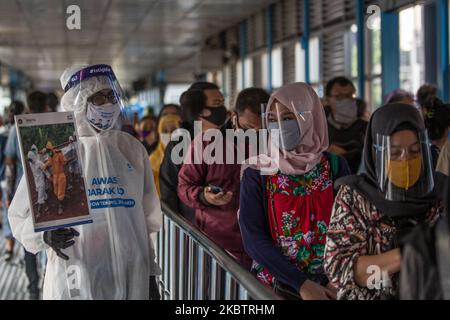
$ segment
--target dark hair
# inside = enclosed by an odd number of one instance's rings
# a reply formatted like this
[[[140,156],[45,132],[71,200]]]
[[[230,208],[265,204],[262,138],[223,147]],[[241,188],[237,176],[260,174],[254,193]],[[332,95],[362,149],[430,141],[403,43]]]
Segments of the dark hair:
[[[183,122],[182,127],[190,131],[191,135],[193,135],[194,122],[198,120],[203,110],[207,105],[207,98],[204,91],[209,90],[221,90],[216,84],[208,82],[197,82],[192,84],[188,90],[181,95],[180,99],[181,111],[181,115]]]
[[[146,115],[151,115],[149,116],[155,117],[155,113],[154,108],[152,105],[150,105],[146,107],[145,111]]]
[[[125,132],[133,136],[134,138],[139,139],[139,135],[136,131],[132,125],[126,124],[121,127],[121,131]]]
[[[437,95],[437,89],[434,85],[425,84],[420,87],[417,93],[417,101],[418,103],[421,107],[425,107],[426,102],[432,97],[436,97]]]
[[[450,125],[450,105],[443,104],[441,100],[434,96],[430,96],[426,102],[425,100],[424,106],[427,110],[424,116],[425,120],[425,125],[428,131],[431,140],[439,140],[445,136],[446,132]]]
[[[193,125],[194,121],[197,121],[204,108],[206,107],[207,102],[207,98],[203,92],[203,90],[188,90],[181,95],[180,101],[182,112],[182,117],[183,121],[189,128]]]
[[[240,115],[244,113],[248,108],[252,113],[260,115],[261,113],[261,105],[269,102],[270,96],[264,89],[258,88],[249,88],[240,92],[237,98],[235,106],[235,111]]]
[[[358,117],[362,117],[367,110],[368,107],[366,101],[362,99],[356,99],[356,101],[358,112]]]
[[[25,105],[20,101],[16,101],[18,100],[12,102],[9,108],[9,111],[15,115],[19,115],[23,113],[25,109]]]
[[[141,123],[145,121],[150,120],[156,121],[154,117],[155,116],[149,115],[147,115],[143,117],[139,122]]]
[[[175,104],[167,104],[163,106],[160,111],[158,116],[158,120],[160,119],[164,111],[169,108],[173,108],[177,109],[177,111],[180,115],[181,113],[181,109],[179,105]]]
[[[414,96],[412,93],[402,89],[398,89],[393,91],[392,92],[385,96],[384,101],[385,99],[384,104],[390,104],[399,103],[406,98],[408,98],[414,101]]]
[[[326,85],[326,87],[325,92],[327,97],[329,97],[331,96],[331,92],[335,85],[338,84],[342,86],[352,86],[356,91],[356,89],[352,81],[349,79],[345,77],[339,76],[341,77],[336,77],[330,80]]]
[[[218,86],[216,84],[208,82],[197,82],[193,84],[192,84],[188,91],[195,90],[201,91],[210,90],[220,90]]]
[[[37,91],[30,93],[27,98],[27,102],[29,110],[33,113],[42,113],[45,111],[47,104],[47,95],[42,92],[38,91]]]
[[[47,102],[46,102],[48,107],[50,108],[52,112],[56,112],[57,111],[57,107],[59,103],[59,100],[56,94],[52,92],[47,94]]]

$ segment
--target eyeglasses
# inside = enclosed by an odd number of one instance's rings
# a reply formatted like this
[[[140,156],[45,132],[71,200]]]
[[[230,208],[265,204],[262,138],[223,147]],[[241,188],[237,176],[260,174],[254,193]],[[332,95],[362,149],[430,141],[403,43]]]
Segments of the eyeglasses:
[[[88,99],[88,101],[97,106],[100,106],[105,104],[109,102],[109,103],[116,104],[118,101],[118,97],[116,93],[112,90],[109,90],[106,94],[101,92],[99,92],[95,94]]]

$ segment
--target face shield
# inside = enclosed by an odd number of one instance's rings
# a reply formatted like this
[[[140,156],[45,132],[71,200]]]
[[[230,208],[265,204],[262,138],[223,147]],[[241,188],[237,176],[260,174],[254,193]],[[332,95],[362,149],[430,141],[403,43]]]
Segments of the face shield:
[[[384,194],[387,200],[396,201],[405,201],[412,198],[419,198],[428,194],[433,190],[434,186],[431,151],[430,147],[431,143],[425,130],[417,133],[411,130],[404,130],[390,136],[380,135],[376,135],[376,142],[374,146],[375,152],[375,160],[377,176],[380,191]]]
[[[291,101],[288,107],[276,101],[273,106],[267,112],[265,122],[270,136],[270,140],[274,147],[278,148],[281,151],[289,152],[295,150],[301,144],[303,135],[307,132],[312,123],[312,111],[308,110],[308,106],[303,103]]]
[[[85,66],[66,70],[61,79],[62,84],[66,93],[63,97],[61,104],[65,111],[74,111],[78,117],[81,117],[88,121],[89,125],[98,131],[102,131],[112,129],[120,129],[121,125],[126,122],[125,109],[127,104],[125,100],[124,94],[111,67],[107,65],[96,65],[92,66]]]

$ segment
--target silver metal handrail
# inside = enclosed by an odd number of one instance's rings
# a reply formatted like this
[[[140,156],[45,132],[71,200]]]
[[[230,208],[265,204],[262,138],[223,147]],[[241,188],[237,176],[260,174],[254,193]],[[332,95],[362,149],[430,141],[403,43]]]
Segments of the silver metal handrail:
[[[166,204],[162,203],[163,219],[163,225],[157,239],[157,261],[163,271],[159,281],[163,300],[278,300],[281,298],[271,290],[263,285],[248,271],[235,261],[232,257],[184,218],[171,210]]]

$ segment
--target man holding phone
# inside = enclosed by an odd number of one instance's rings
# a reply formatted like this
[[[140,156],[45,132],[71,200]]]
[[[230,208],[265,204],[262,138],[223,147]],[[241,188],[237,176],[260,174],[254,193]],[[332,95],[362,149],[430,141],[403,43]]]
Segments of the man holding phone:
[[[241,162],[207,165],[204,161],[201,165],[192,162],[183,164],[179,174],[178,194],[180,199],[188,206],[196,210],[196,223],[200,230],[210,237],[213,241],[226,250],[245,267],[250,268],[251,261],[244,250],[237,217],[239,208],[240,186]],[[269,96],[264,90],[254,88],[241,91],[236,103],[236,109],[228,123],[220,130],[224,136],[223,140],[225,145],[225,129],[231,129],[235,130],[240,129],[244,131],[251,130],[260,130],[262,126],[261,117],[261,105],[268,102]],[[234,149],[236,155],[238,150],[243,151],[240,145],[235,142]],[[204,142],[202,146],[202,154],[209,144]],[[229,150],[224,145],[224,161]],[[191,145],[192,149],[195,142]]]

